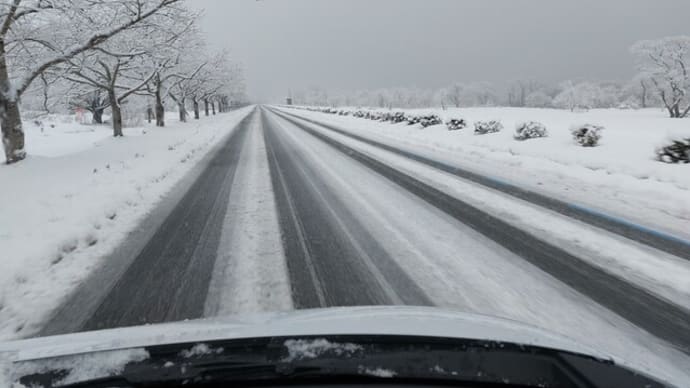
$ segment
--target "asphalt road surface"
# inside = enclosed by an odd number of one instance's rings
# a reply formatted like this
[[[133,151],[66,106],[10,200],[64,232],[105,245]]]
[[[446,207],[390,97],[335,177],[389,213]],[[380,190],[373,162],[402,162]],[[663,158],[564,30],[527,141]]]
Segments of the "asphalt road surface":
[[[476,275],[459,273],[448,281],[444,298],[439,296],[444,286],[429,284],[449,274],[435,273],[433,268],[400,259],[404,256],[431,256],[446,243],[443,239],[416,244],[398,231],[425,225],[420,235],[432,232],[438,219],[438,236],[443,228],[459,231],[446,250],[460,257],[482,251],[488,267],[479,273],[510,271],[503,265],[533,274],[535,280],[525,279],[526,297],[517,301],[533,311],[539,291],[534,284],[541,282],[562,286],[553,298],[588,301],[587,311],[601,309],[685,353],[690,353],[690,311],[584,261],[578,257],[375,158],[329,136],[328,132],[343,132],[324,124],[318,131],[307,121],[273,109],[259,107],[242,122],[214,155],[158,227],[111,282],[91,281],[89,287],[83,287],[57,311],[43,333],[110,328],[199,318],[204,316],[204,308],[213,276],[230,195],[243,148],[254,146],[246,134],[251,130],[261,130],[285,261],[293,308],[364,305],[447,305],[446,300],[463,301],[476,310],[502,302],[485,293],[481,303],[469,293],[453,291],[453,287],[483,287]],[[565,206],[558,201],[513,187],[507,187],[456,168],[365,139],[355,139],[404,156],[416,162],[451,173],[587,223],[686,259],[689,253],[682,244]],[[395,221],[376,218],[370,223],[365,216],[368,206],[386,207]],[[362,182],[348,182],[355,188],[346,193],[342,188],[356,171]],[[493,255],[513,258],[505,264],[490,266]],[[387,226],[374,229],[377,222]]]

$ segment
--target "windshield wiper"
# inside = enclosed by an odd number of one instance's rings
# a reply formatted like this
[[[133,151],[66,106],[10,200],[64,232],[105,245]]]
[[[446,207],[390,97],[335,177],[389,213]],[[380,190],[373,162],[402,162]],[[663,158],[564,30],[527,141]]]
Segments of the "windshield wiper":
[[[511,387],[551,387],[595,388],[606,386],[632,386],[663,387],[667,385],[616,365],[612,361],[556,350],[517,344],[477,340],[396,336],[360,336],[278,337],[216,341],[205,344],[179,344],[147,347],[150,357],[144,361],[128,364],[119,376],[64,386],[71,388],[114,387],[154,387],[174,385],[207,386],[223,383],[259,384],[340,383],[370,383],[481,384]],[[37,381],[25,376],[21,382],[28,386]]]

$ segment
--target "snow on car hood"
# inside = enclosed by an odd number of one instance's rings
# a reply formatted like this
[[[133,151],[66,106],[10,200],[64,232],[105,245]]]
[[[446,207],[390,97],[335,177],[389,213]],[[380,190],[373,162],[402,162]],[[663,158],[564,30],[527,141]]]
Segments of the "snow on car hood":
[[[94,352],[119,350],[174,343],[207,342],[216,340],[282,336],[358,335],[402,335],[459,338],[507,342],[551,348],[589,355],[601,358],[611,358],[593,349],[578,343],[566,337],[515,321],[481,315],[464,313],[428,307],[344,307],[211,318],[178,322],[71,334],[5,342],[0,344],[0,360],[15,362]]]

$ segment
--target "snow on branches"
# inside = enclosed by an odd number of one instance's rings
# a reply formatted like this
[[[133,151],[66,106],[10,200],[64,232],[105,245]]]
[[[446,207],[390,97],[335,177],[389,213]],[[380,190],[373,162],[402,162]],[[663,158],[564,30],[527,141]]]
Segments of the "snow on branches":
[[[521,141],[534,138],[547,137],[548,133],[545,126],[538,122],[531,121],[529,122],[524,122],[516,124],[516,128],[514,138]]]
[[[592,147],[597,146],[602,136],[601,132],[604,130],[604,127],[596,125],[590,124],[585,124],[583,125],[575,125],[570,128],[571,133],[575,142],[579,145],[585,147]]]
[[[464,119],[460,118],[452,118],[448,120],[447,119],[446,124],[448,130],[457,130],[464,129],[467,125],[466,121]]]
[[[495,133],[500,132],[503,128],[502,122],[495,120],[489,121],[478,121],[473,124],[475,128],[474,133],[476,135],[482,135],[490,133]]]
[[[667,163],[681,163],[686,164],[690,163],[690,138],[673,140],[671,144],[665,146],[658,149],[656,153],[657,160]]]
[[[27,91],[41,91],[44,106],[48,107],[49,87],[61,89],[55,93],[69,101],[68,106],[81,108],[91,111],[96,122],[101,121],[103,110],[110,109],[115,137],[122,135],[122,104],[132,96],[150,96],[156,99],[157,123],[163,125],[164,102],[168,98],[179,97],[174,92],[181,87],[194,104],[197,118],[200,100],[206,104],[207,110],[210,103],[222,110],[233,100],[243,98],[244,89],[240,69],[232,65],[225,54],[214,55],[206,52],[195,26],[198,14],[189,11],[182,0],[0,0],[0,111],[4,113],[0,117],[5,155],[8,163],[17,162],[25,157],[22,123],[19,107],[20,100]]]
[[[690,113],[690,36],[677,36],[653,40],[639,41],[631,47],[631,52],[636,56],[641,76],[645,79],[649,79],[653,87],[672,118],[680,118],[687,117]]]

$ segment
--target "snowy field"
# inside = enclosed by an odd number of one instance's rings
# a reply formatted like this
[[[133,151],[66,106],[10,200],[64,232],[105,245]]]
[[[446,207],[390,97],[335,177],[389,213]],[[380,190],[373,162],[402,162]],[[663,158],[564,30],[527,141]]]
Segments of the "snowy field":
[[[127,235],[159,201],[212,147],[220,142],[254,108],[248,107],[227,113],[183,124],[172,120],[166,128],[157,128],[152,125],[125,129],[125,138],[112,138],[112,130],[108,125],[94,126],[75,123],[70,117],[48,117],[40,126],[28,119],[25,127],[29,157],[20,163],[12,165],[0,165],[0,181],[4,183],[0,195],[0,248],[3,266],[0,272],[0,340],[21,337],[33,334],[50,313],[76,285],[80,283]]]
[[[413,114],[437,114],[445,121],[451,118],[464,118],[468,125],[463,130],[449,131],[444,124],[423,128],[419,125],[382,123],[361,118],[290,109],[291,113],[337,125],[352,132],[409,149],[440,160],[455,163],[465,168],[564,199],[690,240],[690,165],[668,164],[654,160],[656,148],[669,143],[669,139],[690,138],[690,119],[669,119],[665,112],[657,109],[635,110],[600,109],[581,112],[551,109],[519,108],[455,108],[446,110],[403,110]],[[573,140],[569,129],[572,125],[585,123],[604,126],[603,136],[598,147],[580,147]],[[513,139],[515,124],[524,121],[539,121],[548,129],[548,137],[519,141]],[[505,128],[501,132],[483,135],[474,135],[474,122],[479,121],[500,120]]]

